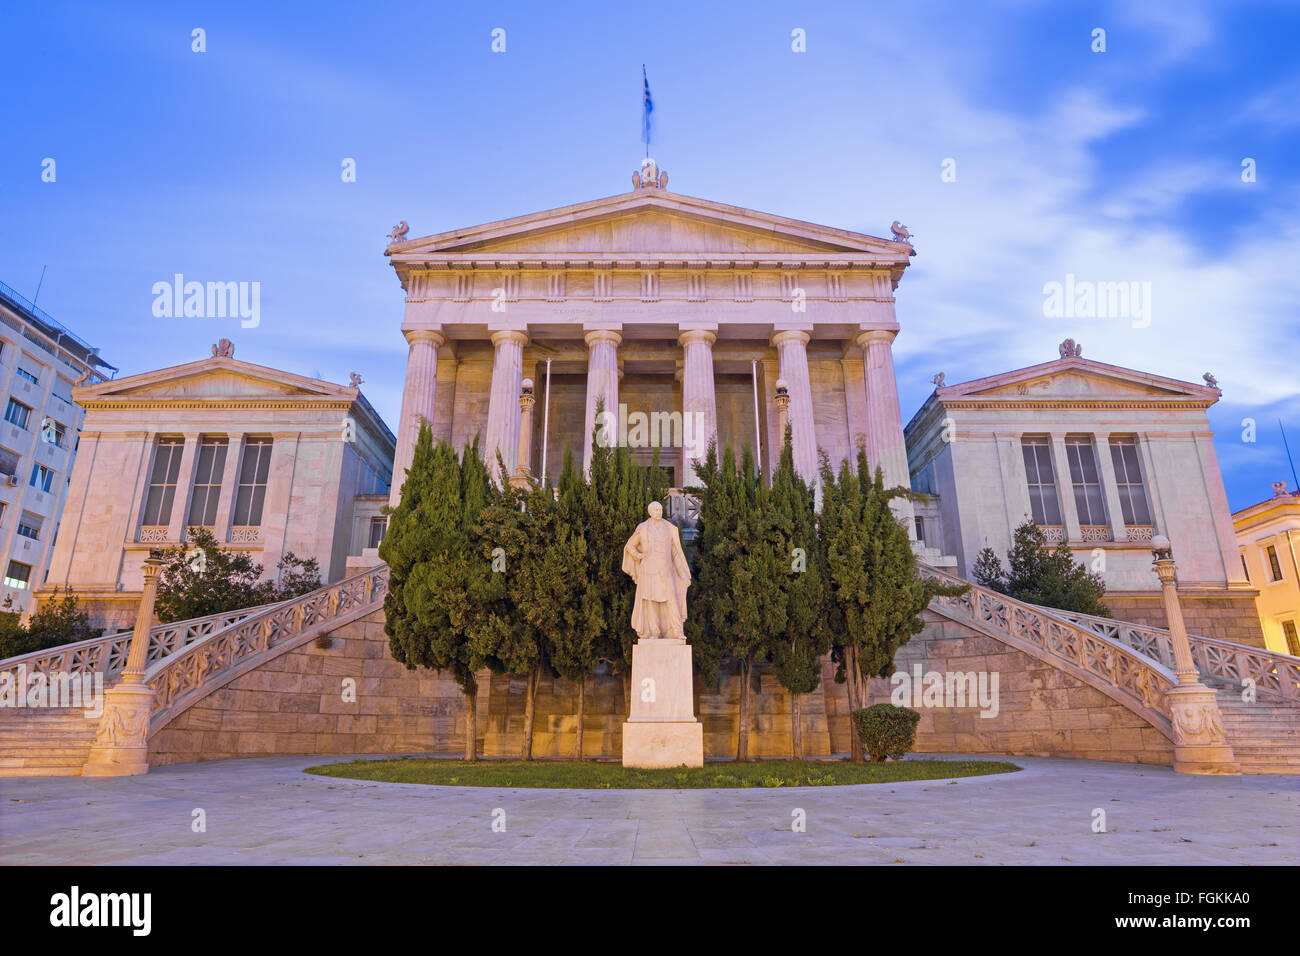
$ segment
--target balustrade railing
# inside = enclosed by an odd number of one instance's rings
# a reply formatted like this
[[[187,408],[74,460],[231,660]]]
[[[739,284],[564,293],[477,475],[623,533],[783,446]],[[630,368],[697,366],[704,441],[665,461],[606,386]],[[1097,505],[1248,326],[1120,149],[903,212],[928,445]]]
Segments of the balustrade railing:
[[[204,695],[209,684],[222,678],[245,662],[288,641],[339,626],[379,606],[387,590],[390,571],[385,564],[296,598],[253,612],[234,625],[214,632],[206,638],[192,643],[149,667],[144,678],[154,692],[152,726],[156,728],[164,724],[189,702]]]
[[[956,597],[936,596],[931,603],[955,617],[995,632],[1013,646],[1022,643],[1034,646],[1055,660],[1082,670],[1110,689],[1112,693],[1167,733],[1171,733],[1166,696],[1177,680],[1173,671],[1158,660],[1135,651],[1110,635],[1092,630],[1040,608],[1017,600],[925,565],[919,565],[922,576],[950,584],[970,584],[966,593]]]
[[[123,630],[78,642],[45,649],[0,661],[0,673],[9,672],[17,681],[20,670],[29,677],[39,673],[49,675],[103,672],[106,685],[115,680],[125,667],[132,636],[132,630]],[[220,613],[182,621],[158,625],[150,629],[147,663],[151,664],[163,659],[199,640],[274,605],[265,605],[260,607]]]
[[[1256,691],[1262,696],[1300,703],[1300,657],[1189,633],[1188,638],[1196,668],[1203,678],[1243,685],[1246,680],[1254,680]],[[1103,635],[1169,667],[1174,666],[1170,634],[1166,629],[1055,609],[1041,608],[1043,612],[1072,622],[1096,634]]]

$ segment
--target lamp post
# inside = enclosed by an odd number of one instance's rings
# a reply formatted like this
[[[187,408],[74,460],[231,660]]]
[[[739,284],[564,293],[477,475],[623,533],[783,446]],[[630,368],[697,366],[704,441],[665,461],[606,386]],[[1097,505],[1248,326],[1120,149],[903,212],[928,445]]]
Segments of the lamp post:
[[[515,472],[509,479],[511,486],[518,488],[526,488],[532,480],[531,459],[533,407],[535,402],[533,380],[526,378],[521,381],[521,392],[519,399],[521,414],[521,423]]]
[[[121,680],[106,692],[96,738],[82,772],[82,776],[101,777],[145,774],[148,770],[148,733],[154,693],[144,679],[148,663],[149,638],[162,562],[157,552],[152,551],[143,564],[144,583],[126,663]]]
[[[1153,569],[1160,582],[1178,683],[1166,693],[1174,738],[1174,770],[1181,773],[1204,774],[1241,773],[1225,734],[1215,692],[1200,682],[1184,623],[1177,591],[1177,568],[1169,539],[1162,534],[1152,538]]]
[[[776,392],[775,403],[778,410],[779,438],[775,447],[779,449],[784,446],[785,434],[789,421],[789,413],[790,397],[787,382],[782,378],[778,378],[775,384]],[[772,455],[773,462],[779,460],[780,451]]]

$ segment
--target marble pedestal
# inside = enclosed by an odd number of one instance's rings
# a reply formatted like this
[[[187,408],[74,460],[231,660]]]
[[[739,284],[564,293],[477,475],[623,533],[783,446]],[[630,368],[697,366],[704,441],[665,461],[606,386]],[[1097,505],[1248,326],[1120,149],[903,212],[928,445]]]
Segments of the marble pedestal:
[[[1167,694],[1174,734],[1174,770],[1179,773],[1198,774],[1237,774],[1241,772],[1233,751],[1225,736],[1214,690],[1197,683],[1176,685]]]
[[[97,736],[82,771],[82,777],[108,777],[144,774],[148,772],[148,733],[153,697],[153,691],[146,685],[122,683],[108,690],[105,696],[104,711],[100,718]]]
[[[624,766],[643,768],[662,768],[682,766],[699,767],[703,765],[703,742],[702,725],[694,715],[693,692],[692,648],[681,640],[639,640],[633,649],[631,712],[623,727],[622,761]]]

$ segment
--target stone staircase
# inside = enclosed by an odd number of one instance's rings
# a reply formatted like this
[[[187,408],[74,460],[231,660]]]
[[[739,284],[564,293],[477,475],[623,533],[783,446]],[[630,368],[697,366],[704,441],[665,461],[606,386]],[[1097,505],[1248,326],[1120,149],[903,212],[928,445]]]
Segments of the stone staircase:
[[[1238,689],[1219,689],[1216,694],[1223,721],[1224,731],[1243,773],[1276,774],[1300,774],[1300,707],[1260,700],[1254,703],[1244,703]]]
[[[29,777],[80,776],[97,733],[98,717],[87,717],[82,708],[32,709],[6,709],[4,719],[0,726],[0,777]]]

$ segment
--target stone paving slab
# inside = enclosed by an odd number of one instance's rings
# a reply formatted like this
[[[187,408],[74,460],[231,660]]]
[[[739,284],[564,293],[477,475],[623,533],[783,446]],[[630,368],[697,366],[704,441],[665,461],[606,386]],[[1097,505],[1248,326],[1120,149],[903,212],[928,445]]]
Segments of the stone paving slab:
[[[354,757],[298,757],[225,761],[161,767],[144,776],[114,779],[64,778],[0,779],[0,864],[263,865],[486,864],[493,865],[866,864],[895,865],[1300,864],[1300,778],[1281,776],[1199,777],[1174,774],[1169,768],[1058,759],[1006,757],[1025,769],[1015,774],[888,784],[776,789],[616,791],[532,790],[391,784],[318,777],[301,772],[306,766]],[[193,809],[206,811],[206,833],[191,831]],[[1092,832],[1096,809],[1105,811],[1107,833]],[[790,830],[796,809],[806,816],[806,833]],[[506,832],[493,832],[494,810],[505,812]]]

